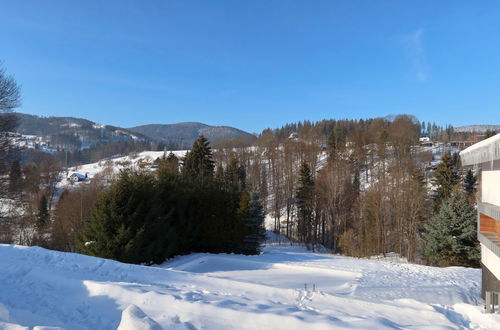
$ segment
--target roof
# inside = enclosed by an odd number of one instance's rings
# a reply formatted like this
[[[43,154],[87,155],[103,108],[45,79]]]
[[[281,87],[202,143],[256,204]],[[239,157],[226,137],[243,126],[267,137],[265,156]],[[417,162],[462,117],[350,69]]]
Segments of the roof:
[[[471,165],[494,161],[500,159],[500,133],[494,136],[479,142],[467,148],[460,152],[462,164],[466,166]]]
[[[70,175],[72,176],[69,177],[73,177],[74,176],[78,178],[83,180],[86,179],[86,176],[79,173],[76,173],[76,172]]]

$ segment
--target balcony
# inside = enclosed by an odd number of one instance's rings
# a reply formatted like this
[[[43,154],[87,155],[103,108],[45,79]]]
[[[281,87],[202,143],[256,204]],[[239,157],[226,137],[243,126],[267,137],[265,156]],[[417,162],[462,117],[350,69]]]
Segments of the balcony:
[[[478,228],[478,240],[490,250],[498,256],[500,257],[500,207],[492,204],[486,203],[479,203],[478,208],[479,215]]]

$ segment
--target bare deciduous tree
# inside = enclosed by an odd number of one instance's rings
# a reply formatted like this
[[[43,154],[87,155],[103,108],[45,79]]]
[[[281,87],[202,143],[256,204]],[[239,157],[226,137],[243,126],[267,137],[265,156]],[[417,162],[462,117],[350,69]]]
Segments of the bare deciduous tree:
[[[4,172],[9,161],[8,159],[10,146],[10,139],[8,134],[14,129],[17,123],[17,117],[11,112],[16,108],[20,106],[21,102],[20,88],[15,81],[13,77],[6,74],[5,70],[0,62],[0,171]]]

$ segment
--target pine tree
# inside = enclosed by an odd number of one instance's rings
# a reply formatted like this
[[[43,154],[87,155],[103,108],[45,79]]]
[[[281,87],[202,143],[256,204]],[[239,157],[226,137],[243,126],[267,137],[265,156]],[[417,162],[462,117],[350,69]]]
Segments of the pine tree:
[[[194,143],[192,148],[186,155],[184,159],[184,164],[182,170],[183,175],[187,178],[196,181],[204,182],[213,178],[214,174],[214,163],[211,149],[207,140],[203,135],[201,135]]]
[[[37,217],[36,218],[36,226],[37,228],[41,228],[45,226],[48,222],[49,217],[48,206],[48,201],[46,196],[42,195],[39,201]]]
[[[312,229],[314,205],[314,182],[309,165],[305,162],[303,162],[300,169],[298,187],[296,193],[296,199],[298,222],[298,234],[303,242],[309,243]]]
[[[450,197],[452,191],[454,187],[459,181],[459,177],[457,169],[454,165],[453,159],[450,153],[445,153],[442,157],[441,161],[437,167],[433,180],[433,185],[436,187],[433,193],[434,209],[436,211],[438,211],[443,201]]]
[[[433,217],[430,223],[425,226],[424,241],[424,256],[433,264],[440,266],[479,266],[480,254],[479,244],[476,237],[476,213],[473,207],[462,193],[458,192],[453,192],[450,198],[443,203],[437,215]]]
[[[20,163],[18,160],[14,160],[11,165],[9,175],[9,192],[14,195],[18,193],[21,190],[22,186],[22,175]]]
[[[469,197],[473,197],[476,191],[476,187],[477,179],[472,170],[473,169],[468,169],[468,170],[463,181],[463,187],[465,191]]]

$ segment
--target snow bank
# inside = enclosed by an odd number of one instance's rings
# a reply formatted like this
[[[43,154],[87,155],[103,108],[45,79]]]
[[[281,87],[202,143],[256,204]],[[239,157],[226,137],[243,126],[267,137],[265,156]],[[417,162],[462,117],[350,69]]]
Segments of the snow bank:
[[[117,329],[118,330],[135,330],[139,329],[146,330],[161,330],[162,328],[159,324],[147,316],[141,309],[134,305],[129,305],[122,313],[121,321]]]
[[[264,253],[258,256],[195,254],[176,258],[159,266],[149,267],[119,263],[114,261],[75,254],[51,251],[36,247],[0,245],[0,328],[69,329],[188,329],[368,329],[418,328],[455,329],[459,328],[500,329],[500,315],[483,314],[480,297],[480,270],[459,267],[442,268],[342,257],[310,252],[298,247],[272,245],[265,248]]]

